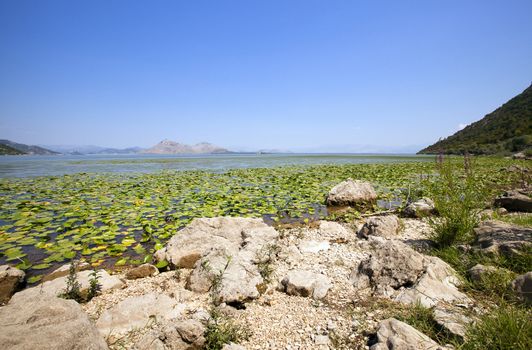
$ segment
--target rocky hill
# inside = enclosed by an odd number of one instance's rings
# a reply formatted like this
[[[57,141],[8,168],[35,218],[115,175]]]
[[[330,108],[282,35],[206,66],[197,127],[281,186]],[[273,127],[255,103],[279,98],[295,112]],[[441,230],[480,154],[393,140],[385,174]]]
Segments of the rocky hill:
[[[24,154],[24,153],[14,148],[4,144],[0,144],[0,155],[20,155]]]
[[[5,139],[0,141],[0,145],[3,145],[0,148],[0,155],[15,154],[38,155],[55,155],[60,153],[53,151],[48,149],[33,145],[29,145],[17,143]],[[12,153],[17,152],[19,153]]]
[[[227,149],[208,143],[199,143],[195,145],[188,145],[169,140],[163,140],[156,145],[152,147],[141,152],[147,154],[207,154],[230,153]]]
[[[520,94],[516,96],[500,107],[480,120],[470,125],[450,136],[418,152],[420,154],[435,154],[439,153],[454,154],[462,154],[466,152],[474,154],[490,154],[516,152],[527,150],[532,148],[532,84]]]

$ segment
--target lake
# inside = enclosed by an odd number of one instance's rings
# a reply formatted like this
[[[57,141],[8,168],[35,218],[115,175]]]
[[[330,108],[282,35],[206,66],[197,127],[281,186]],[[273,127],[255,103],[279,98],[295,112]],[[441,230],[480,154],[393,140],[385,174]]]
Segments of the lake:
[[[221,155],[75,155],[37,156],[0,156],[0,177],[6,178],[15,177],[53,176],[80,173],[142,173],[157,172],[163,170],[206,170],[221,171],[238,168],[266,168],[291,165],[314,165],[390,163],[434,160],[434,156],[401,154],[225,154]]]

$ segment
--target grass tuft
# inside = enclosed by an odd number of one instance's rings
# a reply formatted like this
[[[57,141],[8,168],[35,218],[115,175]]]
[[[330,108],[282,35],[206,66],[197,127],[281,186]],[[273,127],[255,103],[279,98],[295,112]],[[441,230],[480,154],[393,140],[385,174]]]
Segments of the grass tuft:
[[[221,350],[225,344],[232,343],[238,343],[249,338],[252,335],[249,329],[234,322],[235,321],[228,317],[223,315],[220,311],[215,308],[213,308],[210,313],[211,317],[208,324],[204,335],[206,340],[205,347],[206,350]]]
[[[509,304],[505,304],[482,316],[479,321],[472,325],[468,330],[466,337],[467,340],[460,349],[467,350],[487,350],[491,349],[506,350],[525,350],[532,349],[532,315],[529,309],[519,307]]]

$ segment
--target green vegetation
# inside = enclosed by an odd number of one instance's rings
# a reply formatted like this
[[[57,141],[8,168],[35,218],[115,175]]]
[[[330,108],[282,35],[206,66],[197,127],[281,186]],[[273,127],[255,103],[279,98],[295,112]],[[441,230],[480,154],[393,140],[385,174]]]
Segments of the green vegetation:
[[[4,144],[0,144],[0,155],[17,155],[26,154],[14,148]]]
[[[503,304],[489,312],[483,315],[478,322],[468,329],[467,340],[459,349],[468,350],[484,350],[489,349],[506,350],[527,350],[532,348],[532,326],[530,309],[509,304]]]
[[[69,273],[67,277],[66,283],[66,287],[63,293],[58,296],[65,299],[70,299],[74,300],[78,302],[83,302],[83,297],[81,293],[81,285],[77,279],[77,274],[78,266],[79,262],[77,260],[73,260],[70,264],[69,269]]]
[[[247,339],[251,336],[249,329],[238,324],[235,321],[224,315],[217,309],[213,308],[210,313],[211,317],[207,326],[205,333],[205,350],[218,350],[222,349],[224,345],[232,342],[237,343]]]
[[[91,272],[89,282],[89,289],[88,291],[86,300],[88,301],[90,300],[97,295],[101,288],[101,286],[99,283],[99,275],[98,271],[95,270]]]
[[[58,296],[65,299],[71,299],[76,301],[80,303],[83,302],[87,302],[97,295],[101,287],[99,283],[99,276],[97,271],[91,272],[89,280],[89,287],[87,293],[82,293],[81,289],[81,285],[77,278],[78,267],[80,262],[77,260],[72,260],[69,267],[69,273],[67,277],[65,290],[60,294]]]
[[[428,186],[431,190],[433,200],[439,216],[431,221],[434,231],[434,235],[433,240],[441,247],[449,246],[457,242],[465,242],[472,239],[473,228],[478,224],[480,211],[485,206],[488,192],[484,186],[487,184],[482,182],[477,182],[474,174],[473,165],[470,157],[464,157],[464,165],[458,164],[450,159],[444,160],[440,158],[437,165],[438,175],[433,181],[429,181]]]
[[[532,85],[520,94],[510,100],[502,106],[479,121],[475,122],[451,136],[439,141],[432,145],[420,151],[419,153],[430,154],[446,153],[447,154],[464,154],[468,152],[474,154],[482,154],[513,153],[521,151],[531,152],[532,144]]]
[[[512,224],[513,224],[526,227],[532,227],[532,213],[520,213],[516,214],[508,215],[499,216],[501,215],[496,216],[496,219],[502,221]]]
[[[135,265],[152,260],[152,252],[163,247],[167,240],[194,218],[223,216],[264,217],[271,222],[309,221],[328,216],[324,203],[327,192],[340,181],[350,178],[370,181],[375,187],[381,200],[394,200],[403,201],[417,188],[420,195],[430,195],[432,190],[425,180],[428,176],[433,181],[436,168],[433,162],[309,166],[230,170],[222,173],[206,171],[168,171],[150,174],[82,174],[44,177],[0,179],[0,263],[15,264],[28,272],[33,282],[56,266],[77,256],[96,266],[103,264],[119,266]],[[496,191],[516,180],[514,173],[497,170],[516,163],[512,160],[489,158],[478,159],[474,178],[476,183]],[[452,158],[457,164],[463,160]],[[355,211],[350,217],[359,216]]]
[[[0,140],[0,155],[11,154],[21,154],[50,155],[59,154],[59,153],[37,146],[33,146],[17,143],[8,140],[2,139],[4,140]],[[17,153],[12,153],[14,149]],[[3,153],[5,152],[12,152],[10,153]]]
[[[457,345],[460,341],[458,338],[440,326],[438,324],[434,319],[432,308],[427,308],[419,303],[412,306],[398,308],[397,312],[394,316],[399,320],[407,323],[437,342],[442,345],[449,344]]]

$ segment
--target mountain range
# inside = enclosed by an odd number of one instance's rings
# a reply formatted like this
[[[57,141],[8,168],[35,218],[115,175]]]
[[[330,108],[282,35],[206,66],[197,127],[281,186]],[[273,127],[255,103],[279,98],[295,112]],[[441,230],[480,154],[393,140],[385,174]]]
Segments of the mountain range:
[[[146,154],[213,154],[230,153],[230,151],[224,148],[205,142],[194,145],[188,145],[165,139],[154,146],[150,148],[144,150],[139,153]]]
[[[20,155],[24,154],[29,155],[52,155],[61,154],[59,153],[39,146],[22,144],[14,142],[4,139],[0,140],[0,148],[0,154],[2,155],[6,154],[13,155]]]
[[[469,125],[463,129],[448,137],[439,141],[434,144],[419,151],[420,154],[435,154],[439,153],[454,154],[462,154],[466,153],[477,154],[500,154],[524,151],[532,149],[532,84],[521,93],[514,97],[497,109],[480,120]]]
[[[60,154],[71,155],[83,155],[88,154],[93,155],[97,154],[101,155],[108,154],[217,154],[232,153],[224,148],[205,142],[192,145],[188,145],[169,140],[164,140],[150,148],[146,149],[138,147],[132,147],[120,149],[118,148],[109,148],[90,145],[84,146],[50,145],[33,146],[13,142],[8,140],[0,140],[0,155],[56,155]]]

